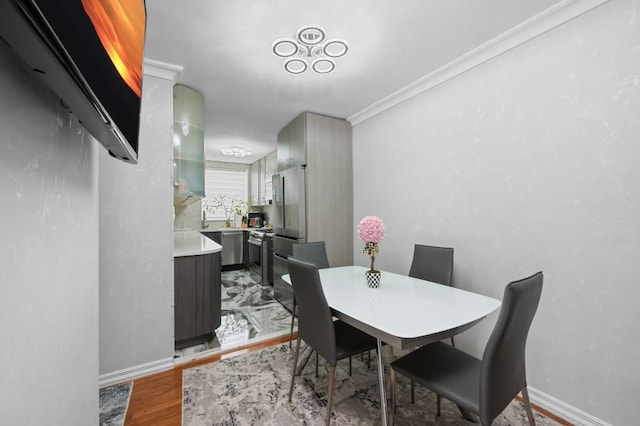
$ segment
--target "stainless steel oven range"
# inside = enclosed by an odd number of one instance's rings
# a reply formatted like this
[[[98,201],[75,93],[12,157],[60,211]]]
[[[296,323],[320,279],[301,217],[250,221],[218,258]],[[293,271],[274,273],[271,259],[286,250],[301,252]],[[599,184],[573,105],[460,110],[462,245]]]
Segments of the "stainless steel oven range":
[[[248,252],[249,260],[249,268],[251,279],[256,282],[264,285],[268,284],[267,275],[267,270],[268,264],[267,260],[268,250],[266,250],[265,238],[265,232],[261,230],[250,231],[248,239],[249,248]]]

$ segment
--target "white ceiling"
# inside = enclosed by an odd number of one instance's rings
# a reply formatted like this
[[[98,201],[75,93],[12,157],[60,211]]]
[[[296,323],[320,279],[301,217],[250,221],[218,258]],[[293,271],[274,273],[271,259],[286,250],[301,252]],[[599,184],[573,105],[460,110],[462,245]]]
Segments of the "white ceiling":
[[[252,151],[253,155],[244,159],[232,158],[234,162],[252,163],[275,149],[277,132],[302,111],[308,111],[343,118],[347,118],[481,45],[556,4],[561,0],[328,0],[320,2],[305,0],[191,0],[187,1],[145,0],[148,16],[145,58],[184,67],[179,83],[192,87],[205,95],[205,148],[207,160],[231,161],[219,153],[222,145],[241,145]],[[317,23],[327,31],[327,37],[347,39],[350,49],[346,56],[336,59],[336,69],[330,74],[320,75],[309,70],[299,76],[290,74],[283,70],[283,59],[273,55],[272,44],[277,38],[294,37],[300,26]]]

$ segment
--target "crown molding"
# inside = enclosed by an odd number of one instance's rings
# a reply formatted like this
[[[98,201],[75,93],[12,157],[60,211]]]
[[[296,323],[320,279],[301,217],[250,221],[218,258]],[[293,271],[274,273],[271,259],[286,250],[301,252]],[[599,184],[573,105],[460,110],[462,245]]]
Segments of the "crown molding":
[[[527,20],[438,69],[378,101],[347,118],[355,126],[397,105],[437,86],[536,37],[569,21],[609,1],[610,0],[563,0],[535,16]]]
[[[175,84],[180,78],[183,70],[182,66],[166,63],[163,62],[145,58],[144,61],[144,69],[143,71],[144,75],[149,75],[154,77],[172,81]]]

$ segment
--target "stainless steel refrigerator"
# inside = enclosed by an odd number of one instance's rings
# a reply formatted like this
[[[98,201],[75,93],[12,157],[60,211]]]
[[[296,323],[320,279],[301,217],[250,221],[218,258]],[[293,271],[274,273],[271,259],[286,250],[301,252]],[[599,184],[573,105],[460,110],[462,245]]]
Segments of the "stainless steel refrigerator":
[[[283,280],[282,276],[288,274],[287,257],[291,255],[293,244],[306,242],[306,199],[305,190],[306,186],[305,169],[301,165],[280,172],[272,177],[273,199],[274,204],[272,222],[274,231],[273,244],[273,267],[274,289],[275,298],[288,309],[292,311],[293,303],[293,291],[292,286]]]

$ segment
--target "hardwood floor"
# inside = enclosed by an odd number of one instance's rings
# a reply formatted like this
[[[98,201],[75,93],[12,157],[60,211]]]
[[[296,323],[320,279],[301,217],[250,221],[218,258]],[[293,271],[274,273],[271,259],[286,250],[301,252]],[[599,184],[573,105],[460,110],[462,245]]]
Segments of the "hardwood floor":
[[[177,366],[171,370],[134,380],[133,388],[125,420],[125,426],[151,425],[158,426],[170,426],[181,425],[182,401],[182,371],[189,368],[246,353],[259,350],[264,348],[289,341],[289,334],[247,347],[243,347]]]
[[[289,335],[280,337],[249,346],[243,347],[177,366],[171,370],[134,380],[133,388],[125,420],[125,426],[151,425],[158,426],[181,426],[182,402],[182,373],[185,369],[254,351],[289,341]],[[572,426],[572,424],[533,404],[533,409],[554,420],[563,426]],[[516,398],[521,401],[520,395]],[[296,332],[293,339],[297,337]]]

